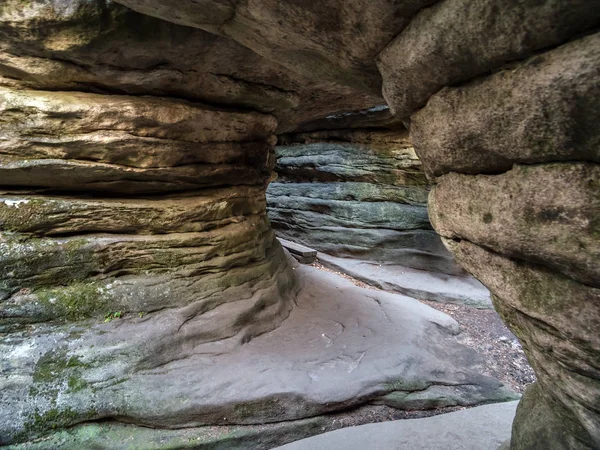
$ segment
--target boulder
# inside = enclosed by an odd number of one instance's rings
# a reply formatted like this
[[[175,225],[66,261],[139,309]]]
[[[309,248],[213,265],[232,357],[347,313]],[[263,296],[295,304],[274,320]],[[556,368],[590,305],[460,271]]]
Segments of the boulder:
[[[594,99],[600,95],[597,80],[600,76],[600,34],[596,34],[571,42],[551,51],[534,56],[519,66],[501,71],[476,83],[460,87],[448,87],[432,96],[425,107],[412,117],[411,130],[417,151],[429,176],[439,176],[452,171],[463,173],[499,173],[509,170],[513,164],[533,164],[562,161],[600,161],[600,133],[596,125],[600,120],[600,109]],[[499,121],[499,111],[511,111]]]
[[[444,87],[461,83],[530,56],[537,52],[562,44],[577,34],[596,28],[600,19],[600,3],[596,0],[553,0],[546,2],[514,0],[445,0],[421,11],[410,23],[378,56],[378,67],[384,79],[383,94],[393,114],[401,118],[406,118],[425,105],[430,97]]]

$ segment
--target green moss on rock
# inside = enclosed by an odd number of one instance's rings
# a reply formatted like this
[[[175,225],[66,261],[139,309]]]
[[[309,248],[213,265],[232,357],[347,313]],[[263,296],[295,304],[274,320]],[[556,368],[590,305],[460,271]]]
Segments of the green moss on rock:
[[[48,309],[52,310],[57,315],[70,320],[80,320],[104,314],[108,306],[108,298],[100,284],[96,282],[77,282],[68,286],[44,289],[40,289],[35,292],[40,302]]]

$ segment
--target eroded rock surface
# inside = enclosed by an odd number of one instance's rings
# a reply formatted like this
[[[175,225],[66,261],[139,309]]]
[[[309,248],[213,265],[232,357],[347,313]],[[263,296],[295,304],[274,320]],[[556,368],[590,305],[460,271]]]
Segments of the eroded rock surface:
[[[2,383],[3,441],[23,441],[54,428],[104,417],[178,426],[203,423],[209,415],[276,420],[277,406],[236,410],[232,402],[198,413],[200,391],[190,388],[197,379],[177,377],[176,395],[157,405],[148,399],[167,397],[159,380],[176,379],[168,369],[197,359],[197,346],[222,344],[228,355],[251,348],[239,344],[276,328],[291,311],[292,272],[266,221],[263,195],[274,161],[271,151],[275,133],[332,130],[331,119],[352,129],[355,115],[395,125],[410,121],[411,141],[433,183],[432,220],[460,262],[492,290],[496,307],[521,340],[540,381],[527,391],[516,416],[510,448],[599,448],[600,351],[593,331],[600,327],[597,293],[598,217],[598,42],[599,0],[503,1],[480,0],[404,1],[225,1],[123,0],[118,3],[101,0],[7,0],[0,5],[0,136],[1,242],[0,288],[3,354]],[[352,187],[362,198],[413,197],[414,189],[365,190],[358,183]],[[291,407],[281,418],[314,411],[314,397],[284,397]],[[430,366],[419,377],[456,386],[457,379]],[[357,399],[383,390],[357,381],[344,392]],[[415,212],[404,225],[424,222],[408,199],[392,211]],[[361,211],[335,203],[338,224]],[[303,371],[283,373],[316,392]],[[347,189],[333,190],[327,202],[346,202]],[[134,391],[131,373],[152,393]],[[422,320],[401,324],[422,334]],[[328,408],[346,404],[340,398],[330,399]],[[391,111],[382,110],[381,86]],[[400,395],[393,402],[424,399]],[[376,345],[382,351],[398,337]],[[431,390],[448,397],[447,386]],[[243,394],[251,397],[266,392],[255,389]],[[441,360],[453,353],[443,346]]]
[[[269,218],[275,231],[284,238],[312,247],[329,255],[385,262],[428,270],[457,274],[461,273],[432,229],[427,216],[427,196],[429,187],[419,161],[405,131],[396,131],[374,128],[353,128],[318,131],[280,136],[276,150],[278,179],[270,184],[268,191]]]
[[[169,371],[180,382],[183,372],[163,369],[174,361],[183,361],[205,344],[213,342],[225,353],[280,325],[292,309],[295,280],[289,261],[268,225],[264,192],[274,165],[273,146],[277,121],[272,115],[251,111],[224,109],[199,103],[167,98],[7,88],[0,88],[0,117],[4,128],[0,148],[0,325],[3,337],[1,442],[5,444],[34,438],[57,428],[106,417],[133,418],[134,422],[170,427],[186,426],[189,419],[177,419],[181,397],[154,386],[136,390],[139,382],[125,383],[135,373]],[[171,418],[157,416],[153,422],[150,403],[167,412],[167,402],[172,402]],[[191,373],[188,383],[197,384],[202,380]],[[94,328],[97,332],[89,339],[81,337]],[[155,398],[158,391],[165,393],[165,401]]]
[[[114,418],[127,422],[164,428],[195,427],[210,424],[254,424],[280,422],[318,415],[368,402],[382,402],[401,409],[421,409],[509,400],[516,398],[497,380],[478,374],[482,360],[477,354],[455,342],[459,327],[453,319],[411,298],[359,288],[343,278],[305,266],[296,266],[295,271],[300,281],[294,309],[287,320],[277,328],[241,346],[232,345],[232,340],[200,339],[220,325],[216,320],[221,309],[231,312],[244,307],[245,300],[227,304],[197,317],[192,315],[193,305],[182,308],[167,308],[141,318],[131,314],[104,324],[54,328],[39,324],[4,341],[1,349],[12,368],[3,377],[1,417],[3,444],[23,436],[34,437],[55,427],[70,426],[87,419]],[[257,316],[249,316],[248,321],[256,322]]]
[[[446,1],[421,14],[381,55],[380,66],[384,72],[384,91],[393,111],[400,115],[412,112],[411,135],[416,149],[434,186],[430,194],[430,216],[434,227],[443,237],[459,263],[490,288],[495,307],[521,341],[539,381],[526,390],[514,423],[511,448],[592,449],[600,445],[599,413],[600,371],[600,348],[593,330],[600,328],[600,313],[597,297],[598,279],[600,190],[597,151],[599,110],[595,93],[600,63],[597,34],[579,36],[575,34],[597,22],[597,15],[587,9],[592,3],[550,2],[544,5],[532,2],[510,10],[509,16],[520,11],[524,19],[511,24],[492,19],[482,38],[471,32],[488,19],[461,21],[478,8],[494,9],[484,1],[474,9],[456,9],[452,22],[442,20],[456,6],[470,2]],[[456,30],[456,39],[432,39],[431,32],[440,27]],[[411,42],[429,42],[431,47],[415,46],[415,53],[408,60],[398,53]],[[569,7],[561,17],[569,23],[556,29],[555,11]],[[485,70],[493,73],[467,82]],[[446,64],[436,64],[436,57],[444,58]],[[435,72],[435,77],[422,75]]]

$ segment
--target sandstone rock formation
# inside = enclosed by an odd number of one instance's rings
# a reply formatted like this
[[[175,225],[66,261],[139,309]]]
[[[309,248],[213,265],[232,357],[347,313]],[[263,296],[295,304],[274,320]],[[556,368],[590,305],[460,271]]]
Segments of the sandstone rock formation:
[[[140,425],[170,429],[194,428],[185,434],[202,439],[202,425],[238,425],[275,423],[311,417],[369,402],[377,402],[408,410],[511,400],[515,398],[498,380],[478,374],[482,360],[476,353],[456,343],[459,326],[453,319],[410,298],[358,288],[348,281],[317,269],[303,266],[295,267],[300,289],[294,298],[295,307],[286,321],[270,333],[264,334],[241,346],[236,345],[237,335],[225,340],[219,316],[227,311],[242,324],[260,324],[261,312],[246,310],[244,318],[234,315],[249,301],[244,299],[195,316],[195,303],[183,308],[169,308],[143,317],[129,316],[103,324],[91,325],[80,321],[68,327],[47,326],[35,329],[41,336],[14,333],[0,348],[12,367],[0,393],[3,443],[46,434],[54,429],[105,418],[110,430],[115,420],[139,425],[128,428],[131,436],[148,435]],[[80,449],[87,437],[85,425],[69,434],[69,446]],[[175,440],[183,434],[175,431],[162,437]],[[265,296],[257,290],[252,300],[265,302]],[[122,448],[128,441],[109,444],[110,448]],[[230,273],[221,271],[223,279]]]
[[[600,111],[597,100],[600,67],[600,35],[576,35],[598,24],[598,2],[531,2],[509,8],[505,20],[499,21],[494,9],[485,2],[472,9],[461,8],[470,1],[445,1],[421,14],[380,56],[386,97],[392,110],[401,116],[413,111],[432,95],[424,107],[411,116],[411,135],[415,148],[435,186],[430,193],[430,214],[434,227],[443,237],[459,263],[491,289],[496,309],[520,339],[539,380],[526,391],[514,423],[511,449],[591,449],[600,447],[600,366],[600,343],[596,332],[600,327],[600,310],[598,306],[600,239],[600,198],[598,162],[598,126]],[[458,30],[455,39],[431,40],[439,28]],[[416,51],[407,61],[404,52],[408,45]],[[495,73],[466,82],[484,71]],[[429,42],[429,47],[418,46],[418,42]],[[521,20],[509,20],[517,12]],[[476,21],[469,14],[479,11]],[[560,16],[564,27],[554,20]],[[439,87],[462,82],[459,86]]]
[[[426,270],[457,274],[461,272],[430,225],[427,213],[428,184],[405,130],[396,131],[379,128],[352,128],[281,135],[276,150],[278,179],[270,184],[267,195],[270,222],[277,233],[286,239],[301,243],[330,255],[385,262]]]
[[[497,308],[521,340],[539,379],[525,394],[514,423],[511,449],[592,449],[600,447],[600,361],[598,289],[598,126],[598,95],[600,2],[596,0],[483,0],[352,1],[92,0],[5,0],[0,7],[0,233],[0,317],[2,328],[1,442],[22,442],[54,429],[104,417],[172,428],[206,423],[231,410],[239,422],[299,418],[301,411],[234,401],[225,394],[212,410],[200,398],[213,384],[196,391],[198,360],[249,351],[248,340],[268,338],[293,310],[294,273],[266,221],[264,191],[272,173],[274,134],[317,131],[329,117],[370,110],[386,101],[395,119],[410,125],[411,141],[434,187],[430,195],[432,222],[460,263],[490,288]],[[309,415],[346,405],[348,396],[317,407],[309,394],[299,403]],[[427,337],[427,313],[410,325],[417,336]],[[404,389],[383,389],[375,382],[367,389],[369,398]],[[420,375],[434,384],[436,358]],[[449,350],[427,342],[434,357]],[[458,386],[461,382],[444,372],[442,381]],[[271,394],[254,385],[245,395]],[[468,385],[477,377],[469,368]]]

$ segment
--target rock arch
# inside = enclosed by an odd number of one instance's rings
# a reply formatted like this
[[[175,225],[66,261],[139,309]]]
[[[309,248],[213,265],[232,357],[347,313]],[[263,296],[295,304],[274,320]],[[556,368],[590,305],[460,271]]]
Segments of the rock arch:
[[[119,0],[126,8],[104,0],[66,2],[9,0],[0,7],[0,57],[2,129],[0,178],[3,192],[0,214],[4,233],[0,287],[5,330],[60,317],[94,317],[125,312],[145,313],[176,304],[186,307],[178,318],[141,329],[157,346],[139,349],[139,363],[165,364],[187,317],[198,311],[216,311],[205,323],[189,322],[190,331],[206,341],[231,338],[242,341],[275,327],[289,314],[293,275],[265,220],[263,193],[272,168],[274,135],[335,112],[358,110],[382,104],[381,91],[396,118],[409,124],[412,141],[435,187],[430,196],[430,217],[459,263],[491,289],[498,312],[521,339],[539,379],[521,400],[510,448],[597,448],[600,444],[600,343],[597,331],[600,326],[599,134],[600,2],[580,0],[525,1],[425,0],[409,2],[324,1]],[[86,362],[60,356],[40,335],[34,350],[52,349],[41,377],[66,366],[74,370]],[[102,216],[104,234],[98,237],[88,218]],[[232,302],[212,294],[227,285]],[[82,200],[81,192],[103,196],[101,200]],[[146,239],[158,225],[161,238]],[[219,151],[197,152],[204,143]],[[76,390],[76,378],[63,381]],[[161,194],[171,198],[161,206]]]

